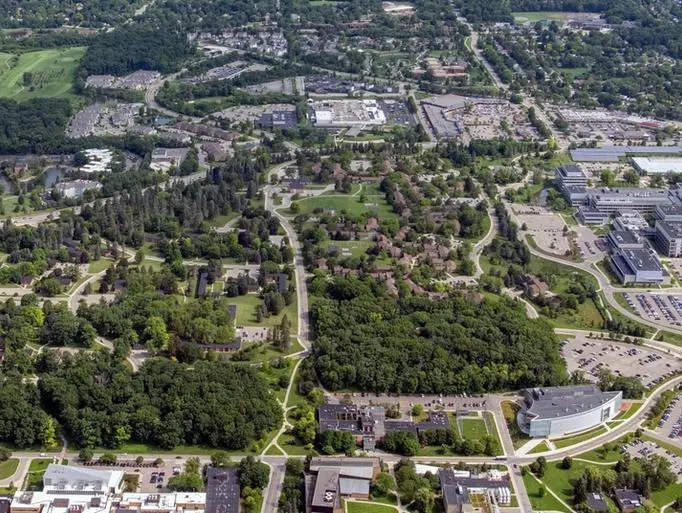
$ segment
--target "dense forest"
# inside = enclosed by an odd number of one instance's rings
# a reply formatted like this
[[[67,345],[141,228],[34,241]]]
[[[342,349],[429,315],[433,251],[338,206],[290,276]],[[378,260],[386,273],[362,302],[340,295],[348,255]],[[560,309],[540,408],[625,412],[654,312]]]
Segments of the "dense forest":
[[[119,447],[129,440],[153,444],[165,449],[170,449],[183,444],[200,444],[231,449],[242,449],[277,426],[280,420],[281,412],[273,396],[268,393],[267,385],[254,368],[225,363],[197,362],[192,368],[164,359],[147,360],[136,375],[121,362],[115,361],[105,353],[94,354],[64,355],[60,361],[51,362],[49,371],[40,376],[38,386],[45,409],[57,419],[69,438],[82,447]]]
[[[88,74],[104,74],[123,75],[136,70],[156,70],[166,74],[179,69],[183,61],[194,53],[194,48],[188,41],[185,33],[167,28],[155,28],[145,25],[125,25],[113,31],[104,33],[94,38],[82,60],[82,65]]]
[[[126,16],[132,16],[135,9],[144,3],[140,0],[89,0],[85,3],[74,0],[61,0],[57,2],[41,0],[0,0],[0,26],[8,28],[22,27],[45,28],[58,28],[64,24],[73,25],[80,25],[96,28],[121,22]]]
[[[459,295],[435,301],[417,297],[398,299],[388,296],[382,286],[370,278],[338,277],[330,282],[320,277],[313,281],[310,291],[316,296],[311,309],[311,317],[316,337],[313,353],[317,372],[324,386],[331,390],[351,388],[365,391],[411,393],[477,393],[528,386],[557,385],[565,380],[566,374],[559,352],[557,340],[549,324],[543,321],[529,321],[523,309],[513,303],[483,300],[480,304]]]
[[[56,148],[65,144],[64,132],[72,112],[70,101],[63,99],[49,99],[36,99],[19,104],[13,100],[5,99],[0,99],[0,153],[7,154],[43,154],[52,152]]]

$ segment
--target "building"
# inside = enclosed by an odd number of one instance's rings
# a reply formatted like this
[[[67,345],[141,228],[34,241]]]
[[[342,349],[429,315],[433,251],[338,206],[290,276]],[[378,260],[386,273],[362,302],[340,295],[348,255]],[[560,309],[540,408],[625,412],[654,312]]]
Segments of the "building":
[[[379,125],[383,125],[387,123],[386,115],[376,100],[368,99],[364,100],[328,100],[309,103],[312,112],[311,119],[312,123],[316,126],[323,127],[347,127],[359,125],[371,125],[375,126]]]
[[[645,247],[645,239],[637,233],[629,230],[613,230],[605,237],[612,249],[616,250],[621,249],[641,249]]]
[[[187,156],[189,149],[187,148],[155,148],[152,153],[151,160],[149,167],[155,171],[168,172],[173,167],[179,167]]]
[[[587,187],[588,183],[588,178],[578,164],[563,164],[555,170],[555,177],[561,189],[562,188],[568,186],[574,186]]]
[[[474,477],[467,471],[458,471],[451,468],[443,468],[438,471],[439,478],[442,491],[445,513],[461,513],[474,511],[471,498],[472,495],[482,496],[486,502],[496,505],[509,505],[511,501],[511,489],[508,475],[502,475],[498,470]]]
[[[588,191],[585,187],[574,185],[570,185],[562,188],[562,191],[564,195],[569,202],[571,206],[578,206],[583,205],[587,202],[588,196]]]
[[[655,213],[655,217],[661,220],[673,222],[682,222],[682,204],[676,203],[671,204],[663,204],[656,207]]]
[[[429,411],[427,421],[421,422],[386,420],[384,407],[375,406],[362,406],[342,404],[323,404],[318,409],[320,432],[329,431],[350,431],[356,438],[356,443],[363,443],[363,448],[367,450],[377,442],[381,442],[387,432],[409,432],[417,435],[422,431],[450,428],[447,413],[440,411]]]
[[[274,111],[270,113],[264,113],[260,116],[259,125],[263,128],[276,129],[280,129],[282,130],[295,128],[298,123],[296,111],[287,111],[283,110],[281,111]]]
[[[240,507],[240,494],[239,469],[234,467],[209,467],[207,471],[206,499],[205,504],[205,513],[239,513]]]
[[[88,160],[88,163],[79,168],[79,172],[91,174],[92,173],[100,173],[110,171],[114,155],[112,151],[107,149],[87,149],[82,152]]]
[[[678,257],[682,256],[682,221],[674,221],[656,220],[654,240],[661,255],[668,257]]]
[[[10,513],[42,513],[46,511],[53,513],[84,513],[89,510],[93,512],[109,511],[113,495],[121,493],[124,473],[120,471],[106,471],[80,467],[50,464],[43,477],[43,491],[37,492],[16,491],[10,506]]]
[[[665,155],[674,156],[682,156],[682,146],[605,146],[598,148],[579,148],[570,150],[570,154],[573,161],[578,162],[616,162],[628,156],[641,156],[656,155],[660,157]]]
[[[660,284],[669,282],[669,276],[652,250],[647,248],[639,249],[619,249],[613,252],[610,259],[610,266],[622,284],[633,283],[647,283]]]
[[[597,493],[589,493],[587,496],[587,506],[590,511],[598,513],[604,513],[608,511],[608,505],[605,499],[601,494]]]
[[[620,408],[622,399],[622,391],[602,392],[595,384],[587,385],[529,389],[524,391],[524,403],[517,417],[518,425],[523,432],[533,437],[556,437],[571,433],[587,430],[609,420],[616,415]]]
[[[82,180],[78,180],[61,182],[55,185],[54,189],[66,198],[80,198],[89,190],[99,190],[104,186],[100,183],[92,180]]]
[[[583,224],[599,224],[599,225],[607,223],[610,217],[610,214],[602,211],[594,207],[586,206],[580,206],[578,209],[578,217]]]
[[[664,158],[642,157],[632,157],[630,161],[635,170],[639,173],[645,175],[674,173],[672,174],[682,173],[682,158]]]
[[[626,230],[643,234],[653,234],[652,229],[642,214],[634,211],[625,211],[618,214],[614,219],[612,225],[614,230],[619,230],[624,231]],[[660,205],[657,210],[662,207]]]
[[[182,513],[186,511],[201,511],[205,510],[206,502],[206,493],[178,492],[176,493],[156,493],[152,494],[144,493],[123,493],[116,509],[117,513],[125,512],[136,513]]]
[[[624,513],[629,513],[642,506],[644,502],[644,497],[637,491],[633,490],[627,489],[616,489],[614,493],[616,501],[620,510]]]
[[[667,204],[671,202],[667,189],[635,188],[603,188],[589,193],[587,200],[587,204],[598,211],[610,214],[618,213],[624,211],[637,211],[643,213],[653,213],[659,205]]]
[[[372,481],[380,472],[379,460],[375,458],[312,458],[309,471],[305,478],[305,499],[307,513],[339,513],[343,511],[342,498],[368,498]]]

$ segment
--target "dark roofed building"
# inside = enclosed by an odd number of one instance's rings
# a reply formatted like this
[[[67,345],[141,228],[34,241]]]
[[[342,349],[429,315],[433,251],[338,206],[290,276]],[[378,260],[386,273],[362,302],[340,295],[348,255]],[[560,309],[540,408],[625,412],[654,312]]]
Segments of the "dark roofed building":
[[[587,505],[590,510],[595,512],[602,513],[608,511],[608,505],[606,501],[602,495],[597,493],[587,493]]]
[[[625,488],[627,489],[617,489],[614,494],[618,505],[620,509],[623,513],[629,513],[642,506],[644,499],[640,492],[633,490]]]
[[[277,129],[286,129],[295,128],[298,122],[296,112],[294,111],[274,111],[270,113],[263,113],[259,120],[259,125],[264,128]]]
[[[238,513],[240,509],[240,496],[239,469],[232,467],[209,467],[207,473],[206,500],[205,513]]]
[[[492,493],[495,497],[498,504],[509,504],[511,500],[511,488],[508,475],[503,475],[498,472],[496,476],[486,475],[472,477],[468,471],[456,471],[452,468],[445,468],[438,471],[443,497],[444,508],[446,513],[461,513],[465,511],[474,511],[470,504],[469,493]]]

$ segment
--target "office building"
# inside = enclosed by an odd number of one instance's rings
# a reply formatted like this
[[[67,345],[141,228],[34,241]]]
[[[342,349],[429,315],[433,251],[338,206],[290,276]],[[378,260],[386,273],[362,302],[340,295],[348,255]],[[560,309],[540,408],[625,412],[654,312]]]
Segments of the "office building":
[[[611,215],[607,212],[604,212],[594,207],[588,206],[580,206],[578,209],[578,217],[582,224],[597,224],[599,225],[607,223]]]
[[[622,391],[602,392],[597,385],[585,385],[545,388],[527,389],[524,393],[524,404],[517,417],[517,422],[521,430],[532,437],[555,437],[590,429],[613,418],[620,409],[622,398]]]
[[[682,256],[682,221],[668,221],[658,219],[655,224],[655,234],[654,239],[660,254],[666,257],[678,257]]]
[[[612,230],[606,237],[607,242],[608,242],[613,250],[624,249],[641,249],[645,248],[645,244],[646,242],[644,238],[636,232],[625,230]]]
[[[379,461],[375,458],[338,458],[322,457],[311,459],[309,471],[305,477],[305,499],[307,513],[341,513],[343,509],[343,498],[353,498],[368,499],[371,484],[380,471]]]
[[[511,501],[511,488],[508,474],[503,475],[497,469],[481,475],[473,476],[467,471],[461,471],[450,468],[443,468],[438,471],[439,478],[443,496],[443,502],[445,513],[465,513],[474,511],[472,496],[476,496],[474,501],[479,504],[483,501],[488,506],[493,508],[483,510],[493,511],[496,505],[509,505]]]
[[[605,213],[613,214],[625,211],[637,211],[643,213],[653,213],[659,205],[667,204],[671,202],[667,189],[635,188],[603,188],[592,192],[588,195],[587,204],[591,207]]]
[[[669,282],[669,276],[662,266],[657,257],[651,249],[646,248],[644,249],[619,249],[613,252],[609,261],[611,268],[622,284],[632,283],[653,284],[660,284]]]

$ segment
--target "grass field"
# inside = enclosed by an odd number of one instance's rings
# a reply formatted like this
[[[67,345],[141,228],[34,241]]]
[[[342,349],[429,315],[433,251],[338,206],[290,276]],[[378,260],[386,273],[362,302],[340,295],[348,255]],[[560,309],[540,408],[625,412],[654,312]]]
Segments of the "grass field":
[[[632,403],[627,410],[618,414],[613,420],[623,420],[627,419],[631,417],[642,407],[642,403]]]
[[[483,437],[488,434],[485,422],[482,418],[459,418],[460,429],[464,438],[475,440],[481,439]]]
[[[88,265],[88,271],[94,274],[98,273],[107,269],[113,265],[113,260],[105,258],[101,258],[98,260],[91,261]]]
[[[387,505],[372,503],[358,502],[350,501],[346,501],[345,504],[347,513],[396,513],[397,510],[394,507]]]
[[[517,421],[517,414],[520,409],[519,405],[511,401],[503,401],[501,404],[502,411],[515,449],[517,449],[530,440],[529,436],[525,434],[519,429]]]
[[[327,240],[320,243],[320,247],[326,248],[330,247],[337,247],[340,251],[339,256],[342,257],[346,256],[359,257],[362,255],[366,254],[367,250],[375,245],[374,241],[364,240],[338,241],[331,240]],[[342,250],[346,250],[350,251],[350,255],[347,254],[349,253]]]
[[[556,511],[569,513],[568,509],[559,502],[558,500],[548,493],[545,493],[543,497],[540,497],[539,491],[542,485],[536,481],[534,477],[529,474],[523,476],[523,481],[534,511]]]
[[[367,193],[364,198],[364,204],[359,201],[360,195],[356,196],[342,195],[325,195],[301,199],[296,202],[300,207],[300,212],[310,214],[317,209],[328,210],[332,209],[339,213],[345,213],[353,217],[358,217],[364,214],[376,214],[380,219],[384,219],[388,217],[397,217],[391,206],[387,203],[383,194],[371,194]]]
[[[50,458],[45,458],[43,459],[35,459],[31,460],[24,485],[26,490],[42,490],[43,486],[42,479],[48,465],[54,461]]]
[[[262,322],[258,323],[256,319],[256,308],[264,303],[256,294],[246,294],[246,295],[228,298],[229,303],[237,305],[236,325],[241,326],[254,326],[273,327],[280,324],[283,317],[286,313],[291,324],[291,333],[296,334],[298,327],[297,305],[296,301],[284,308],[279,315],[264,318]]]
[[[540,21],[564,21],[576,16],[579,13],[565,12],[556,12],[534,11],[532,12],[513,12],[511,13],[516,23],[524,23],[529,22],[534,23]]]
[[[15,472],[17,468],[19,460],[15,458],[11,458],[1,463],[0,464],[0,479],[6,479],[12,476]]]
[[[16,55],[6,54],[0,54],[0,97],[6,97],[21,101],[37,97],[60,97],[69,94],[72,88],[74,72],[85,52],[85,47],[67,48],[44,50]],[[29,82],[25,83],[25,77],[31,77]]]

